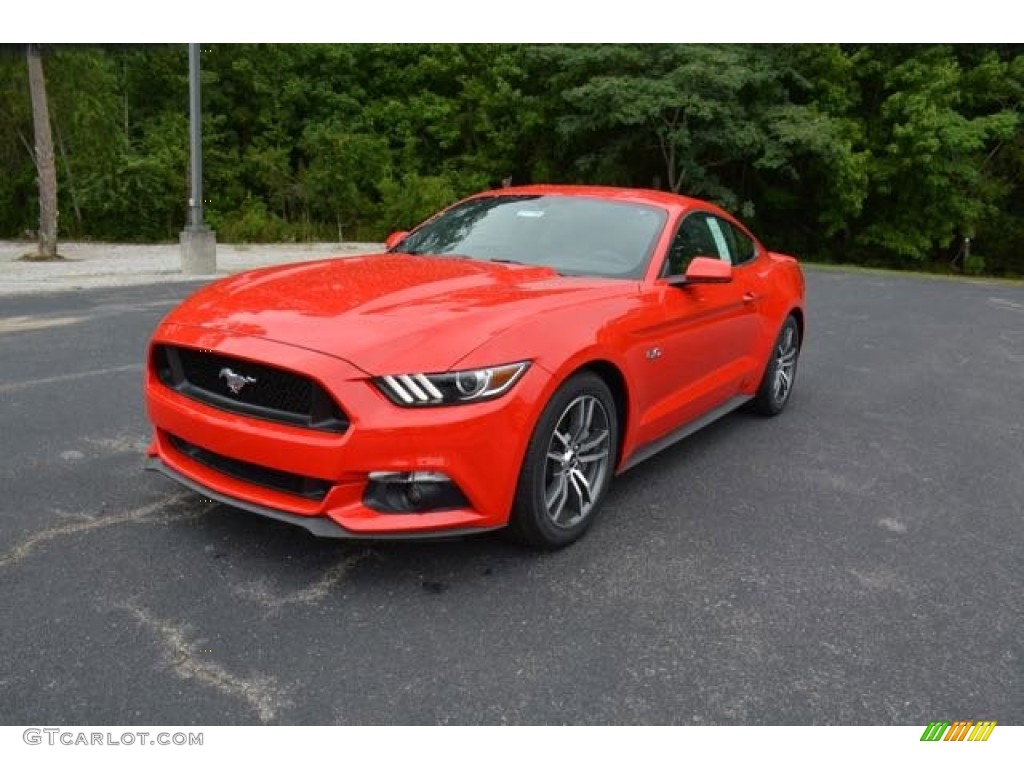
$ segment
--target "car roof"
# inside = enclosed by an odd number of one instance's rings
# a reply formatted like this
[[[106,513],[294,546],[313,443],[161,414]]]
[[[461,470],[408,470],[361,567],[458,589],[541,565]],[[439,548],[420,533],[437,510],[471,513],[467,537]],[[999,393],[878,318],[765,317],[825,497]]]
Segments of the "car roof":
[[[589,197],[655,205],[666,209],[695,208],[719,210],[717,206],[698,199],[659,190],[605,186],[579,185],[533,184],[534,185],[515,186],[487,191],[476,196],[537,195],[552,195]]]

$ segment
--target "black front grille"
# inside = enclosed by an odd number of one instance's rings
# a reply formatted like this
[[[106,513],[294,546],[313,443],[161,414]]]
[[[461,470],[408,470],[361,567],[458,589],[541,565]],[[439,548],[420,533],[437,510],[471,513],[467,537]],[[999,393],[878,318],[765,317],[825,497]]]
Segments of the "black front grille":
[[[192,385],[202,390],[226,394],[230,391],[227,385],[227,371],[251,379],[240,391],[231,395],[235,401],[295,414],[309,414],[312,404],[313,382],[306,378],[278,369],[216,354],[178,347],[177,351],[185,377]]]
[[[330,482],[320,479],[269,468],[224,456],[200,447],[174,435],[168,433],[169,440],[175,449],[185,456],[223,474],[255,485],[317,501],[323,500],[331,486]]]
[[[347,416],[320,385],[306,376],[269,365],[207,351],[171,345],[154,345],[152,363],[157,377],[166,385],[185,395],[218,408],[264,419],[332,432],[344,432],[348,426]],[[231,383],[239,385],[232,392]]]

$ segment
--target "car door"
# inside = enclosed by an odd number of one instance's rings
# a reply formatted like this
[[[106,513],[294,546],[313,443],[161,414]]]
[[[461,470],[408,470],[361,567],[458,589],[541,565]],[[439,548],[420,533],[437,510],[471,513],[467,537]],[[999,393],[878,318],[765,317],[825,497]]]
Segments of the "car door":
[[[745,352],[748,355],[754,354],[759,347],[757,338],[763,339],[764,334],[770,332],[774,337],[775,329],[766,329],[762,305],[770,298],[768,294],[772,290],[770,278],[770,260],[759,258],[764,250],[745,230],[727,219],[715,216],[717,222],[729,249],[733,268],[733,282],[742,289],[742,297],[747,308],[757,321],[754,326],[757,335]],[[753,369],[758,370],[765,360],[752,357],[749,362]]]
[[[688,214],[680,223],[666,253],[659,279],[650,287],[643,353],[647,359],[643,369],[645,408],[638,431],[639,442],[646,443],[661,437],[730,401],[749,381],[752,371],[751,354],[760,326],[746,278],[735,276],[727,283],[682,285],[671,284],[667,278],[682,276],[692,259],[701,256],[732,262],[731,233],[723,225],[728,223],[708,212],[699,211]]]

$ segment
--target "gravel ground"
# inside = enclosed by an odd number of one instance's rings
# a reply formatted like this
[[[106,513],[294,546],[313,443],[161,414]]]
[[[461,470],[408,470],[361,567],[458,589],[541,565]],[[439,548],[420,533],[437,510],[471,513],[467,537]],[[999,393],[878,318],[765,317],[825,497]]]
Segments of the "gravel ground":
[[[17,260],[34,249],[34,244],[23,241],[0,241],[0,295],[36,293],[207,279],[200,276],[181,274],[180,269],[180,246],[176,244],[148,245],[71,242],[60,242],[59,251],[67,260],[58,262],[26,262]],[[379,250],[381,246],[376,243],[311,243],[246,245],[217,243],[217,268],[221,275],[274,264],[306,261],[336,255],[355,255]]]

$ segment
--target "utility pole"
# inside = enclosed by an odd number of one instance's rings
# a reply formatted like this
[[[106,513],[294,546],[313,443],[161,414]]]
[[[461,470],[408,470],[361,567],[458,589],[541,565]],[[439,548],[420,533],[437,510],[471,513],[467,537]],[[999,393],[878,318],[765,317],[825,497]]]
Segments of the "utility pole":
[[[199,44],[189,44],[190,144],[191,170],[191,195],[189,201],[188,223],[180,235],[182,272],[188,274],[212,274],[216,272],[216,245],[215,232],[207,228],[203,220],[202,160],[201,131],[202,118],[201,111],[200,56]]]

